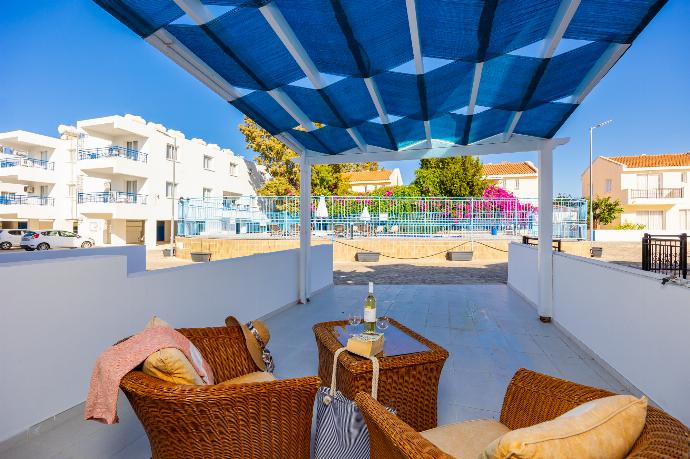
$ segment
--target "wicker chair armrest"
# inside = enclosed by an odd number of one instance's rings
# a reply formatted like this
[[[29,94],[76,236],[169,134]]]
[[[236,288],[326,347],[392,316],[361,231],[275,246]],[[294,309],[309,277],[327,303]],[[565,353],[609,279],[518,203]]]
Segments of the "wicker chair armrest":
[[[371,458],[404,459],[410,458],[419,459],[453,459],[450,455],[446,454],[396,416],[388,411],[368,394],[363,391],[356,395],[355,399],[358,406],[363,413],[369,430]]]
[[[502,407],[500,421],[511,429],[523,428],[553,419],[583,403],[615,394],[608,391],[582,385],[521,368],[516,372],[507,388]]]

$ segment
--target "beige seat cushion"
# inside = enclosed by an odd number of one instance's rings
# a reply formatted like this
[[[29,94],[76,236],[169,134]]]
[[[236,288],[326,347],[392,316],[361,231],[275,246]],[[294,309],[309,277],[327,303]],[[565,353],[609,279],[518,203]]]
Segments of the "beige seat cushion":
[[[490,443],[504,434],[510,431],[510,429],[498,421],[491,419],[482,419],[450,424],[424,431],[420,434],[440,449],[455,458],[462,459],[468,458],[475,459]]]
[[[222,385],[253,383],[276,381],[276,379],[272,373],[264,371],[257,371],[250,373],[219,383]]]
[[[541,458],[545,459],[570,457],[581,459],[611,459],[624,458],[631,449],[642,431],[646,420],[647,402],[646,396],[639,399],[629,395],[616,395],[595,400],[585,403],[552,420],[529,427],[512,431],[495,440],[492,444],[488,446],[480,458],[486,459],[511,458]]]
[[[206,384],[182,351],[175,348],[165,348],[157,351],[150,355],[144,362],[141,370],[146,374],[174,384],[201,385]],[[145,328],[150,328],[156,326],[170,327],[169,323],[155,316],[150,319]]]

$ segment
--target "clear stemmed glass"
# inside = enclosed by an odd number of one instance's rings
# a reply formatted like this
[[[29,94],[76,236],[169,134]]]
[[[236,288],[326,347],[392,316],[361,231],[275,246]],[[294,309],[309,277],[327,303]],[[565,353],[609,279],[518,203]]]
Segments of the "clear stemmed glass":
[[[389,326],[390,325],[389,321],[387,317],[379,317],[376,324],[377,328],[383,333]]]
[[[348,316],[348,322],[350,326],[350,336],[353,336],[355,334],[357,325],[358,325],[363,322],[362,321],[362,315],[358,313],[350,313]]]

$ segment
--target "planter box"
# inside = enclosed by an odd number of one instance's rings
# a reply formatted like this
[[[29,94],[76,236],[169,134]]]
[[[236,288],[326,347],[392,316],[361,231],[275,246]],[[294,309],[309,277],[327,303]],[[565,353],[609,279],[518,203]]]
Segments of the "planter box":
[[[163,256],[165,257],[169,257],[174,256],[174,249],[168,248],[164,249],[163,250]]]
[[[446,259],[449,261],[471,261],[473,258],[473,251],[451,251],[446,253]]]
[[[211,257],[211,253],[207,252],[191,252],[190,255],[193,262],[209,262]]]
[[[380,253],[372,252],[357,252],[356,255],[356,261],[361,262],[377,262],[379,261]]]
[[[590,256],[593,257],[597,258],[601,258],[603,253],[603,248],[601,247],[591,247],[590,250]]]

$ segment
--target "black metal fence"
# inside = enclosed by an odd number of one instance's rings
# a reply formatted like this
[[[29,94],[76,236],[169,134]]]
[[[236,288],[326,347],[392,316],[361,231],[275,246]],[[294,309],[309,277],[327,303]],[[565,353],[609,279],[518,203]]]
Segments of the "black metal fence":
[[[534,245],[534,246],[538,245],[538,237],[524,236],[522,238],[522,243],[525,244],[530,245]],[[553,250],[555,250],[559,252],[562,252],[562,243],[561,239],[553,239],[552,244]]]
[[[678,235],[652,235],[645,232],[642,242],[642,270],[677,276],[687,279],[688,263],[687,238],[687,234],[685,233]]]

